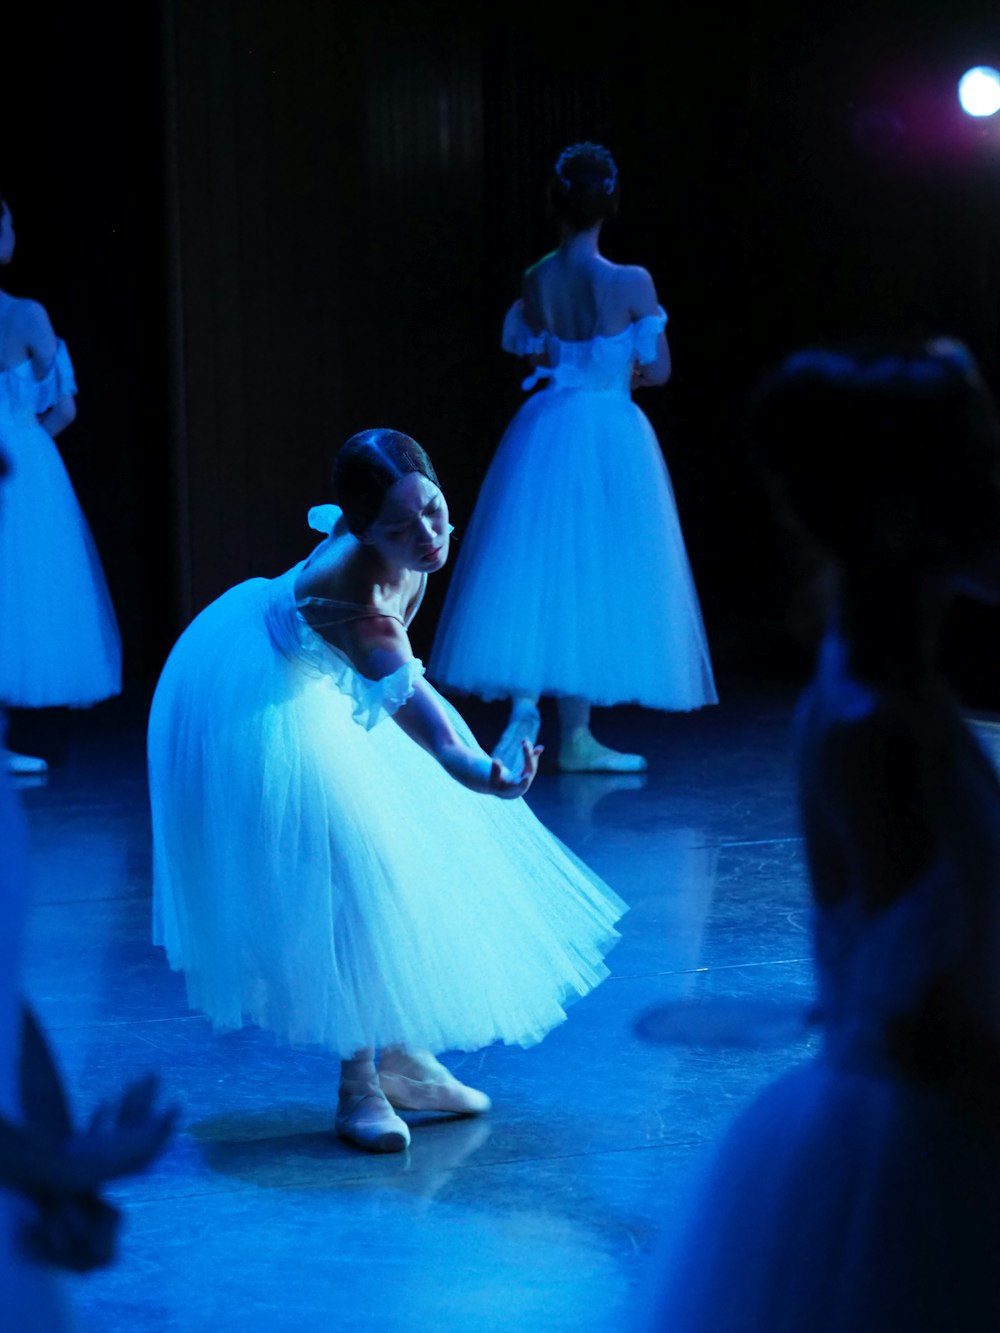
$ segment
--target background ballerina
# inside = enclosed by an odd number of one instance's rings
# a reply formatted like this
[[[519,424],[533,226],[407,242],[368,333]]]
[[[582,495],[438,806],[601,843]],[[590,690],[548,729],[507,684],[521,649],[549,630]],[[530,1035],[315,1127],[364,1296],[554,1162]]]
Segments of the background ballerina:
[[[609,262],[598,250],[602,225],[618,211],[618,168],[606,148],[586,142],[570,146],[559,157],[549,189],[550,208],[560,232],[560,245],[524,274],[522,293],[504,320],[503,347],[536,367],[524,388],[546,381],[519,409],[499,445],[465,534],[429,659],[428,671],[441,685],[489,699],[512,698],[511,719],[494,753],[509,765],[524,738],[533,743],[539,731],[538,697],[557,695],[560,720],[559,767],[564,771],[640,771],[646,759],[598,744],[590,730],[591,705],[634,703],[665,710],[688,710],[717,701],[708,646],[667,469],[651,424],[631,399],[632,389],[665,383],[671,373],[664,314],[647,270]]]
[[[85,707],[121,692],[121,643],[116,620],[95,545],[53,438],[76,418],[74,373],[65,344],[55,336],[46,310],[36,301],[17,299],[0,290],[0,445],[10,466],[3,493],[3,519],[0,530],[0,704],[10,708]],[[14,254],[15,236],[10,208],[0,198],[0,265],[9,264]],[[46,769],[44,758],[3,750],[8,771],[35,774]]]

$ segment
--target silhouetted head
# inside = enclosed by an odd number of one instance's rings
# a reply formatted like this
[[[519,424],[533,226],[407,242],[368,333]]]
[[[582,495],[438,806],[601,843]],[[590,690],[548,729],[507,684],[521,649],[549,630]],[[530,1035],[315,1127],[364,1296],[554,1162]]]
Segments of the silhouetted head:
[[[609,151],[601,145],[590,142],[582,142],[566,147],[557,161],[549,184],[548,197],[549,207],[553,217],[573,232],[586,231],[602,221],[617,214],[620,196],[617,167]]]
[[[941,338],[928,341],[858,342],[797,350],[760,384],[750,400],[747,421],[750,450],[782,514],[813,537],[841,567],[884,565],[926,574],[953,572],[981,558],[994,548],[1000,531],[1000,436],[995,405],[967,348],[953,340]]]
[[[355,434],[343,445],[336,456],[332,470],[333,498],[342,510],[351,532],[358,536],[366,531],[379,514],[388,492],[399,480],[411,473],[419,473],[435,486],[439,485],[436,473],[430,460],[421,446],[409,436],[389,428],[375,428]]]

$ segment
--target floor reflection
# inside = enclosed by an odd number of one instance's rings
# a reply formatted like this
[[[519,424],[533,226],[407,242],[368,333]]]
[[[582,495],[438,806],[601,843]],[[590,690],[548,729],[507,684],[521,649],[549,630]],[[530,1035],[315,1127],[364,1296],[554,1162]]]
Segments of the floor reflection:
[[[289,1104],[258,1112],[210,1117],[188,1126],[209,1169],[265,1189],[340,1191],[359,1188],[357,1167],[363,1167],[361,1178],[369,1188],[373,1180],[368,1168],[376,1170],[379,1186],[403,1189],[431,1200],[443,1190],[455,1172],[486,1144],[493,1131],[488,1117],[437,1117],[404,1113],[418,1146],[404,1153],[375,1159],[339,1139],[332,1130],[332,1111],[329,1107]]]

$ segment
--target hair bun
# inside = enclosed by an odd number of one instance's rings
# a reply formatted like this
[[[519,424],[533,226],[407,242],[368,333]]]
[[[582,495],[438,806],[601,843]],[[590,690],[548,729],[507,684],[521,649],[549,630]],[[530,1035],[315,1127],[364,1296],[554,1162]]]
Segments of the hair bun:
[[[572,231],[583,231],[616,214],[618,203],[618,168],[610,152],[601,145],[588,140],[565,147],[556,162],[548,194],[551,213]]]
[[[618,168],[610,152],[602,145],[589,141],[583,141],[565,148],[555,163],[554,174],[560,189],[567,193],[575,186],[585,185],[597,187],[610,196],[617,186]]]

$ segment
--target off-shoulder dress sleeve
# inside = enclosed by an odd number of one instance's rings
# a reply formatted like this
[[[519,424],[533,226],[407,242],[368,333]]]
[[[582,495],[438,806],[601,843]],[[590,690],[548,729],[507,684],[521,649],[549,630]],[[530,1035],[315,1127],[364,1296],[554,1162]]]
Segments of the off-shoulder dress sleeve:
[[[344,659],[346,674],[336,681],[340,689],[351,698],[353,706],[353,719],[368,731],[378,723],[394,714],[413,696],[417,681],[423,676],[425,669],[419,658],[404,663],[389,675],[380,680],[375,681],[361,675]]]
[[[307,615],[308,601],[300,606],[297,616],[301,658],[306,661],[313,671],[331,678],[337,689],[351,701],[353,720],[368,730],[399,710],[414,693],[416,683],[425,673],[423,662],[415,658],[403,663],[387,676],[377,680],[367,677],[358,670],[344,652],[327,640]]]
[[[662,307],[658,307],[656,314],[643,317],[634,322],[634,345],[636,360],[641,365],[653,362],[656,357],[656,345],[659,335],[663,333],[668,321],[668,316]]]
[[[407,702],[425,671],[423,663],[415,658],[402,664],[382,680],[373,680],[360,673],[345,653],[330,643],[315,626],[324,623],[314,613],[307,618],[311,602],[345,608],[351,604],[330,602],[326,599],[306,599],[301,607],[295,600],[295,580],[302,567],[301,563],[271,582],[271,592],[264,610],[265,625],[274,647],[300,671],[313,678],[326,677],[351,702],[353,719],[368,730],[384,719],[390,717]]]
[[[75,395],[77,390],[73,366],[65,343],[59,338],[53,360],[43,376],[35,382],[35,411],[38,416],[47,411],[63,398]]]
[[[544,333],[535,333],[527,323],[524,317],[523,301],[519,298],[509,309],[504,321],[501,344],[504,350],[513,354],[523,356],[544,354],[546,347]]]

